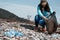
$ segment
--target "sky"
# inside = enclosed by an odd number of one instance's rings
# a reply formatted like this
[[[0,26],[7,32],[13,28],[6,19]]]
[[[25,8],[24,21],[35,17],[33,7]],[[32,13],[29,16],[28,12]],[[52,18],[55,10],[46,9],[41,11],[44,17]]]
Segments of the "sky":
[[[28,19],[28,15],[30,15],[30,17],[31,15],[30,20],[34,21],[35,14],[36,16],[37,14],[37,7],[40,2],[40,0],[0,0],[0,8],[2,8],[9,11],[13,13],[19,17],[21,17],[27,19]],[[60,0],[47,0],[49,4],[52,8],[55,12],[56,10],[56,16],[59,24],[60,22],[60,5],[59,4]]]

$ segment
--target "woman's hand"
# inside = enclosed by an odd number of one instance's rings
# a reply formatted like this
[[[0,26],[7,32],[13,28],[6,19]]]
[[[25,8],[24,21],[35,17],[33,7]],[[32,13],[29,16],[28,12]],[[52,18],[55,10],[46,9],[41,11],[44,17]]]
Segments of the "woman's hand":
[[[45,18],[45,22],[48,22],[48,18]]]
[[[48,22],[48,17],[47,19],[44,15],[42,18],[46,21],[44,22]]]

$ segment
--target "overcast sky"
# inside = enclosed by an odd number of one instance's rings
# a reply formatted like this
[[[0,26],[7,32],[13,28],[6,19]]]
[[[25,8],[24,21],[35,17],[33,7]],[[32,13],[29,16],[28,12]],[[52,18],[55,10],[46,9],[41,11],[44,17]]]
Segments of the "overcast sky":
[[[31,15],[31,20],[34,20],[34,17],[37,13],[37,5],[39,4],[40,0],[0,0],[0,8],[2,8],[11,12],[20,17],[27,19],[27,15]],[[60,1],[60,0],[47,0],[49,4],[52,8],[55,12],[56,10],[56,15],[59,23],[60,23],[59,19],[60,21],[60,3],[59,5]]]

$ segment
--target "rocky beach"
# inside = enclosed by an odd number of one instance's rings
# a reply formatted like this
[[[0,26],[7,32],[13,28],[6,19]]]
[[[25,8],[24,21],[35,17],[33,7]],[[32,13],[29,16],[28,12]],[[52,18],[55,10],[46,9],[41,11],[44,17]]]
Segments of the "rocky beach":
[[[22,23],[18,22],[9,22],[0,20],[0,40],[60,40],[60,34],[56,33],[54,33],[50,35],[46,33],[38,32],[36,32],[28,28],[30,26],[25,26],[25,27],[21,25],[30,25],[35,26],[31,24]],[[12,30],[10,29],[15,30],[18,32],[22,32],[20,34],[20,36],[15,36],[14,34],[10,35],[4,34],[6,32],[10,30]],[[26,27],[27,27],[27,28],[26,29]],[[21,34],[22,34],[22,35],[21,36]],[[13,35],[13,36],[12,37],[12,35]]]

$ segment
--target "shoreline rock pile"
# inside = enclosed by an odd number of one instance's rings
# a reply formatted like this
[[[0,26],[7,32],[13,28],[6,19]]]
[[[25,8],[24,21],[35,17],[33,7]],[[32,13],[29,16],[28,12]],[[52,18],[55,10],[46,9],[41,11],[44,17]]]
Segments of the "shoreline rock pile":
[[[60,34],[56,33],[55,33],[51,35],[40,32],[41,33],[37,32],[33,31],[34,30],[27,29],[19,25],[23,24],[25,23],[14,22],[10,22],[2,21],[0,23],[0,40],[60,40]],[[11,30],[9,29],[15,30],[19,32],[21,32],[25,35],[18,37],[20,36],[9,37],[3,34],[8,30]]]

